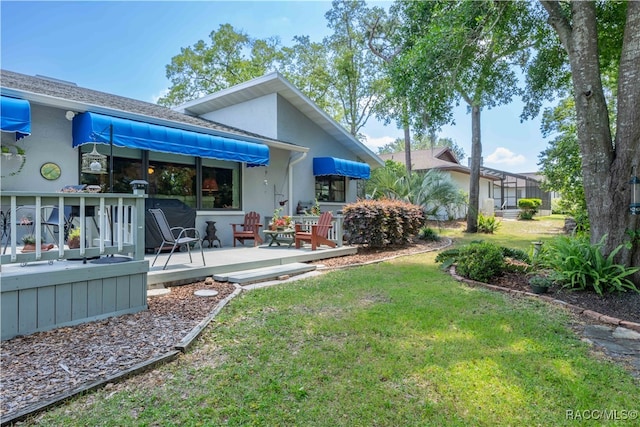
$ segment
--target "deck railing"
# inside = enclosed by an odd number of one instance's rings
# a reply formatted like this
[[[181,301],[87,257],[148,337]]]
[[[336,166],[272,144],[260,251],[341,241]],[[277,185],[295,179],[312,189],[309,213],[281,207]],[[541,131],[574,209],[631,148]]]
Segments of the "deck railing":
[[[23,264],[35,261],[52,261],[58,259],[81,259],[106,255],[119,254],[129,256],[136,260],[144,260],[144,226],[145,194],[143,190],[134,190],[134,194],[107,193],[46,193],[24,192],[4,192],[0,195],[2,215],[2,254],[0,258],[1,264],[19,263]],[[80,247],[72,250],[66,246],[65,236],[70,227],[80,229]],[[36,244],[34,252],[22,252],[22,237],[26,234],[33,234],[36,242],[43,242],[48,245]],[[47,224],[51,213],[56,207],[59,213],[56,224]],[[55,245],[51,250],[47,249],[49,243]],[[69,217],[63,214],[70,211]],[[57,233],[50,231],[56,229]]]

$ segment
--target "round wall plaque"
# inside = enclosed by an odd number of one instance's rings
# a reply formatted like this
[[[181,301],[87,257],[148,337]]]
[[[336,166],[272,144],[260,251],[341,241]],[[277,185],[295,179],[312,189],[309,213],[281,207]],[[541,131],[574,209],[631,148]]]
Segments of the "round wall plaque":
[[[61,168],[56,164],[51,162],[47,162],[42,165],[40,169],[40,174],[41,172],[42,177],[48,180],[55,180],[59,178],[61,174]]]

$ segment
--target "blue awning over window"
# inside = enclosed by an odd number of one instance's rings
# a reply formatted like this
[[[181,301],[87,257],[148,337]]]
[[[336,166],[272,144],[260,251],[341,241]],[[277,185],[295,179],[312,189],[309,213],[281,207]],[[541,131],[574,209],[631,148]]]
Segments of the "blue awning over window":
[[[314,176],[329,175],[337,175],[344,176],[356,179],[368,179],[370,176],[370,166],[365,163],[357,162],[338,158],[328,157],[317,157],[313,159],[313,170]]]
[[[16,132],[16,141],[31,134],[31,115],[29,102],[30,101],[3,96],[1,96],[0,111],[1,121],[0,126],[0,130],[8,132]]]
[[[75,115],[73,122],[73,147],[93,142],[106,144],[110,144],[110,126],[113,125],[113,146],[135,148],[145,150],[180,154],[185,155],[246,163],[252,166],[269,165],[269,150],[268,146],[261,144],[163,126],[108,116],[89,112]]]

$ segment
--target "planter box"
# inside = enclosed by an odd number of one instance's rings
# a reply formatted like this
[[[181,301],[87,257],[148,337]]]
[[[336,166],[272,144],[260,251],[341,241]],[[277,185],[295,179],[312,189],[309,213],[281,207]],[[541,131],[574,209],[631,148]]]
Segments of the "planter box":
[[[2,281],[0,285],[1,317],[1,339],[6,340],[19,335],[26,335],[59,327],[75,325],[114,316],[137,312],[147,308],[147,274],[149,266],[148,261],[131,261],[110,265],[80,264],[64,269],[56,269],[49,266],[39,267],[37,272],[20,271],[16,272],[3,272]]]

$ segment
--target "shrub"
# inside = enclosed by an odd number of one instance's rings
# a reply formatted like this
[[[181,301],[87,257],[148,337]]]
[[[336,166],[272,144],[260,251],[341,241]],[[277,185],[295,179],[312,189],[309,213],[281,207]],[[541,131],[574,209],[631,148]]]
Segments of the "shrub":
[[[363,200],[347,205],[343,208],[344,222],[344,230],[350,244],[366,244],[373,247],[382,247],[388,245],[399,245],[409,243],[412,237],[417,235],[425,220],[421,207],[409,203],[397,200],[381,199],[383,200]]]
[[[435,262],[442,263],[442,268],[447,269],[456,262],[459,256],[460,250],[457,248],[451,248],[438,253],[435,258]]]
[[[528,253],[524,250],[505,247],[501,247],[502,252],[504,257],[507,257],[528,263],[531,261]]]
[[[615,263],[613,259],[623,245],[618,246],[615,250],[605,257],[601,251],[606,234],[598,244],[592,245],[586,236],[572,237],[560,236],[553,240],[543,247],[541,255],[543,265],[553,270],[553,276],[554,280],[561,283],[563,287],[578,290],[593,289],[599,296],[606,292],[633,290],[640,292],[627,277],[640,270],[640,268],[629,268]]]
[[[503,273],[505,265],[502,249],[494,244],[488,243],[472,243],[460,249],[457,261],[457,272],[461,275],[470,279],[485,282]]]
[[[479,213],[478,218],[478,232],[488,234],[492,234],[499,228],[501,224],[497,221],[495,216],[485,216]]]
[[[542,203],[541,199],[531,198],[533,199],[518,199],[518,206],[520,210],[521,210],[519,214],[519,219],[524,220],[529,220],[533,219],[533,216],[538,212],[538,208],[540,207]]]
[[[422,240],[429,241],[439,241],[440,237],[436,231],[426,225],[419,230],[418,234],[418,238]]]

